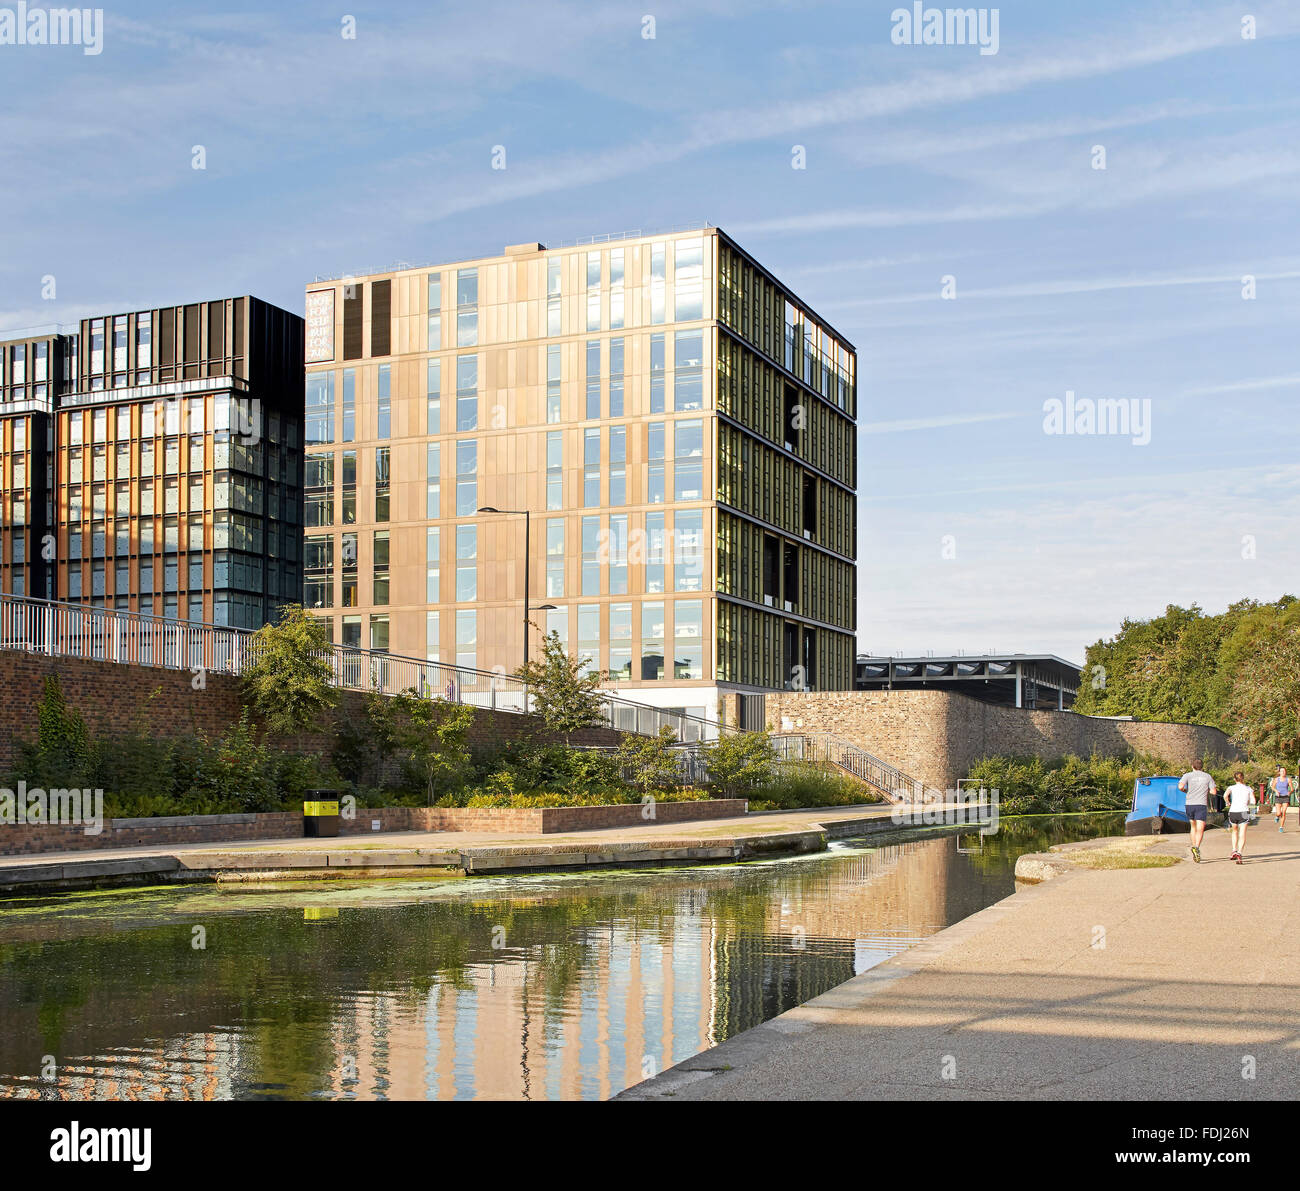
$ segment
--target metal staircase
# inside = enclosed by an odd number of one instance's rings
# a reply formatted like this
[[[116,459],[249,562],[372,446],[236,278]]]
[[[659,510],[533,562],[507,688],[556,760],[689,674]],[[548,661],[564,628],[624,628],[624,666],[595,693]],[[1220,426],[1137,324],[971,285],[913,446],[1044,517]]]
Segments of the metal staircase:
[[[774,734],[772,741],[781,759],[828,764],[858,780],[895,803],[918,802],[937,795],[937,791],[929,791],[922,781],[907,774],[849,741],[828,732]]]

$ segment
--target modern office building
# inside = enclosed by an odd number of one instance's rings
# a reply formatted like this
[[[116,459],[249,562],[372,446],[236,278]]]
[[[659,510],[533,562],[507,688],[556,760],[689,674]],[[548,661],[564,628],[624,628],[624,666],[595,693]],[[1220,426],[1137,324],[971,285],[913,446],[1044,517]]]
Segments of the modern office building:
[[[1074,704],[1080,681],[1080,667],[1054,655],[1034,654],[974,655],[966,654],[931,656],[882,656],[860,655],[856,658],[855,690],[898,690],[932,687],[950,690],[993,704],[1042,710],[1069,710]]]
[[[301,599],[303,319],[250,296],[83,319],[77,327],[0,343],[0,591],[238,627],[258,627],[273,617],[278,606]]]
[[[536,242],[509,247],[500,256],[364,276],[321,279],[307,287],[306,508],[305,603],[331,622],[335,641],[487,669],[517,670],[524,655],[525,599],[532,624],[551,631],[635,701],[717,716],[722,696],[790,686],[849,690],[853,681],[855,610],[856,362],[854,348],[718,228],[702,228],[660,236],[635,235],[551,250]]]

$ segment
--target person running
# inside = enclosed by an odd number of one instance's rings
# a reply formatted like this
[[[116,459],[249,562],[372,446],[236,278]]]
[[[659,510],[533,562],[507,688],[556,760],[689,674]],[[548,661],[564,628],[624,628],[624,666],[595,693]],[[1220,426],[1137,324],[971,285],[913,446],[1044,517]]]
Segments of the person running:
[[[1243,862],[1244,843],[1247,829],[1250,819],[1250,809],[1257,801],[1252,787],[1244,783],[1244,775],[1242,771],[1238,771],[1234,774],[1235,782],[1226,789],[1227,816],[1231,834],[1232,860],[1239,864]]]
[[[1285,767],[1280,766],[1277,775],[1270,782],[1274,819],[1278,824],[1278,832],[1284,831],[1285,822],[1290,803],[1290,798],[1294,785],[1294,779],[1290,778]]]
[[[1217,787],[1211,775],[1204,771],[1199,762],[1193,760],[1191,770],[1183,775],[1177,788],[1185,794],[1185,809],[1188,817],[1191,836],[1191,854],[1194,862],[1201,863],[1200,847],[1207,822],[1209,797],[1217,792]]]

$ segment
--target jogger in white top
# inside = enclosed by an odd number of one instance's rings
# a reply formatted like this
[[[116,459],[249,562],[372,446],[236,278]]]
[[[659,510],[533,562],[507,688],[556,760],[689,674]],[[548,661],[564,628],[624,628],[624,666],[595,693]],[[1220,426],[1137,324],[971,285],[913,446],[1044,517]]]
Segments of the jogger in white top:
[[[1235,781],[1225,792],[1228,823],[1231,831],[1232,859],[1242,864],[1245,837],[1250,815],[1250,807],[1256,803],[1255,793],[1252,787],[1244,783],[1244,774],[1238,770],[1234,775]]]

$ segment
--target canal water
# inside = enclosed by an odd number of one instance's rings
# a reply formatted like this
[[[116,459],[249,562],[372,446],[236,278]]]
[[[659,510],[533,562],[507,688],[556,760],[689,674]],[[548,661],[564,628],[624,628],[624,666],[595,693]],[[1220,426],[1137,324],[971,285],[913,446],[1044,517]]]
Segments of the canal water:
[[[1004,819],[993,837],[942,831],[838,843],[826,854],[733,865],[469,879],[144,889],[0,902],[0,1099],[600,1099],[815,996],[1013,892],[1015,857],[1055,843],[1122,832],[1122,814]]]

